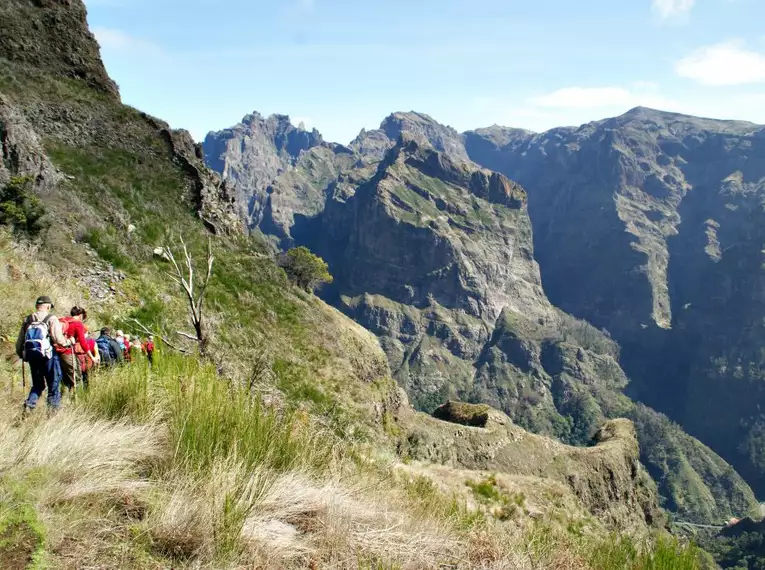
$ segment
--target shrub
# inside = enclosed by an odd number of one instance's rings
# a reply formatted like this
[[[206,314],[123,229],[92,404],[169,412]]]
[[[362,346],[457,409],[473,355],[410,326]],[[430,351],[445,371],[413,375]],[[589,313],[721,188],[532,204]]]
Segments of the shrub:
[[[21,232],[33,237],[39,234],[45,227],[44,219],[45,211],[42,201],[31,193],[31,177],[18,177],[12,177],[4,187],[0,188],[0,224],[10,226],[17,232]]]
[[[317,256],[305,247],[301,246],[290,250],[280,257],[280,266],[284,268],[289,278],[300,287],[308,292],[312,292],[318,287],[326,283],[332,283],[333,279],[329,272],[327,263],[321,257]]]

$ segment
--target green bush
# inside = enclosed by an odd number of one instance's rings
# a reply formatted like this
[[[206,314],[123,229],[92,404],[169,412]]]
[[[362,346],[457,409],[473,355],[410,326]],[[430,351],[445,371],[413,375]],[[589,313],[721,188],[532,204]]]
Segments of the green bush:
[[[300,247],[291,249],[282,256],[280,260],[280,264],[284,269],[290,279],[300,287],[310,293],[323,284],[327,283],[332,283],[333,279],[329,272],[327,263],[320,257],[313,254],[305,247]]]
[[[0,188],[0,224],[10,226],[18,233],[23,233],[31,237],[37,236],[46,226],[44,218],[46,212],[41,200],[31,193],[32,177],[12,177],[4,187]]]

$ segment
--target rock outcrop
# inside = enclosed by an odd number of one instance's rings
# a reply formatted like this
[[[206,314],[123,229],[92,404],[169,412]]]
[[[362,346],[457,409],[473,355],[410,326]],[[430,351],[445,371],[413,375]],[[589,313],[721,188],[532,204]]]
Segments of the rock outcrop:
[[[173,130],[166,123],[143,113],[142,118],[154,128],[165,143],[170,157],[182,170],[186,176],[189,188],[189,199],[193,204],[199,216],[212,233],[236,234],[244,232],[244,225],[239,215],[236,197],[228,182],[224,180],[206,165],[202,145],[194,142],[189,132],[185,130]]]
[[[440,124],[426,114],[414,112],[400,112],[392,114],[385,119],[378,130],[369,131],[363,130],[349,146],[368,160],[373,161],[381,160],[389,148],[404,133],[414,137],[427,140],[435,150],[446,154],[459,161],[469,161],[461,135],[455,129]]]
[[[81,80],[111,97],[119,99],[118,87],[109,77],[101,60],[99,45],[87,26],[86,9],[81,0],[4,0],[0,5],[0,58],[23,65],[33,66],[38,72]]]
[[[488,410],[484,413],[491,418],[483,427],[469,426],[418,417],[418,422],[409,430],[399,452],[412,459],[444,464],[454,468],[501,472],[530,476],[565,483],[584,505],[610,528],[622,532],[638,532],[643,528],[663,525],[663,516],[658,506],[658,498],[655,485],[640,463],[638,444],[633,424],[625,419],[606,422],[596,433],[593,447],[572,447],[529,433],[517,426],[505,415],[495,410]]]
[[[18,176],[30,177],[33,181],[36,191],[43,195],[48,194],[60,181],[62,177],[49,160],[43,148],[36,131],[23,114],[5,97],[0,92],[0,151],[2,159],[0,163],[0,188],[8,183],[11,177]]]

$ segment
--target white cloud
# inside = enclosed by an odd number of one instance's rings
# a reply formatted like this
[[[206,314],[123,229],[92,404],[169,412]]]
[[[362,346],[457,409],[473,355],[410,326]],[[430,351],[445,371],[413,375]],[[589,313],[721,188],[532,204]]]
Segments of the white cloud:
[[[151,54],[157,56],[164,55],[162,48],[150,41],[133,36],[121,30],[101,27],[94,27],[92,31],[102,49],[117,52],[132,54]]]
[[[704,85],[716,86],[729,85],[739,85],[765,82],[765,54],[745,49],[743,42],[737,40],[700,48],[677,62],[675,66],[675,71],[679,76],[694,80]]]
[[[652,11],[654,15],[660,22],[679,21],[686,19],[695,4],[695,0],[652,0]]]

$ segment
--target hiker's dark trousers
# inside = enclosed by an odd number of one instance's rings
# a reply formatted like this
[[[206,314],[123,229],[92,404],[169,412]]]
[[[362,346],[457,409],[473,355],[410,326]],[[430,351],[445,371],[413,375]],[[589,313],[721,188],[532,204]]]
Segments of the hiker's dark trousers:
[[[53,356],[48,359],[41,355],[32,355],[29,364],[32,381],[32,385],[31,390],[25,404],[26,408],[30,409],[34,409],[43,392],[47,388],[48,392],[47,397],[47,402],[48,406],[54,409],[60,407],[61,397],[60,391],[61,371],[58,355],[54,352]]]

